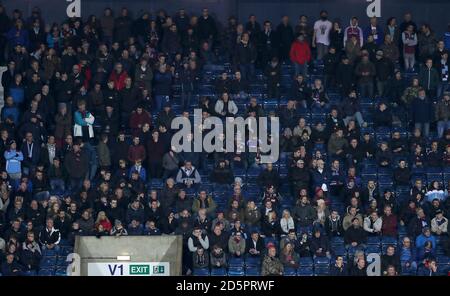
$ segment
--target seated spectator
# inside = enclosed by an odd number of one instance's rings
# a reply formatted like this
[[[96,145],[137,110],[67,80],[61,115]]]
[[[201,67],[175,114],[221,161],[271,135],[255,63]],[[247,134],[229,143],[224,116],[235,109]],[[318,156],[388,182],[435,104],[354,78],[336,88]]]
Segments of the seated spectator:
[[[247,256],[256,257],[261,257],[265,250],[264,240],[260,235],[258,231],[254,230],[251,234],[246,243],[246,252]]]
[[[328,152],[330,156],[342,158],[345,156],[345,151],[348,147],[348,143],[347,139],[344,138],[343,131],[342,129],[337,129],[335,133],[331,135],[331,136],[328,143]]]
[[[347,249],[352,248],[365,248],[366,238],[367,235],[364,230],[361,226],[360,224],[360,220],[357,218],[353,218],[351,221],[352,225],[345,231],[344,240]]]
[[[273,238],[277,239],[280,234],[281,230],[280,223],[278,219],[277,220],[277,215],[275,211],[270,211],[267,216],[265,216],[263,221],[262,222],[261,230],[264,237]]]
[[[381,255],[381,271],[383,275],[387,275],[388,273],[388,268],[392,266],[394,267],[396,271],[399,271],[401,267],[400,266],[400,259],[398,255],[394,246],[393,245],[389,245],[386,250],[386,254]]]
[[[23,242],[21,251],[20,260],[21,258],[21,263],[27,271],[34,271],[36,272],[39,268],[40,262],[42,255],[42,253],[39,245],[35,239],[35,233],[31,231],[27,233],[27,239]]]
[[[382,218],[378,216],[378,213],[374,211],[369,216],[364,219],[364,230],[368,233],[365,235],[370,236],[379,236],[381,235],[382,225]]]
[[[331,256],[331,251],[328,238],[322,234],[320,229],[318,228],[313,232],[313,236],[311,239],[311,254],[312,252],[314,258],[317,257],[322,257],[327,256],[330,260]]]
[[[146,222],[143,234],[146,235],[151,235],[149,236],[156,235],[161,235],[161,231],[157,227],[155,221],[151,221],[151,220]]]
[[[350,271],[350,276],[367,276],[367,266],[366,261],[363,256],[363,258],[358,258],[355,266],[352,267]]]
[[[211,174],[210,178],[211,182],[212,182],[223,185],[227,185],[232,183],[234,179],[233,173],[226,161],[222,159],[223,160],[220,160],[218,164]]]
[[[342,236],[344,232],[343,229],[342,224],[342,220],[339,214],[338,215],[338,211],[333,209],[328,217],[326,217],[324,229],[328,236],[328,237],[341,236]]]
[[[143,227],[139,220],[133,219],[130,224],[129,224],[127,229],[128,235],[142,235],[143,233]]]
[[[397,221],[397,217],[396,215],[392,213],[392,208],[389,204],[384,207],[384,215],[380,218],[382,219],[382,223],[381,232],[383,236],[386,236],[396,238],[398,233],[397,228],[398,230]]]
[[[207,194],[205,190],[201,190],[199,193],[198,198],[194,200],[194,202],[192,206],[192,211],[195,213],[199,211],[201,209],[205,209],[208,216],[211,216],[215,211],[217,207],[217,206],[212,196],[208,195]]]
[[[418,269],[417,274],[419,276],[436,276],[438,271],[438,266],[436,260],[431,258],[431,259],[425,261],[425,263],[421,265]]]
[[[277,171],[273,169],[273,165],[270,163],[268,163],[265,169],[259,174],[258,179],[258,184],[262,187],[269,187],[274,186],[274,190],[275,189],[279,188],[280,181],[279,179],[279,175]]]
[[[417,255],[416,248],[412,247],[410,238],[408,237],[404,237],[402,241],[402,245],[400,250],[399,251],[399,255],[401,263],[402,269],[402,271],[415,273],[417,269]]]
[[[59,250],[59,245],[61,238],[61,236],[60,231],[54,228],[54,223],[53,219],[49,218],[46,220],[46,224],[44,228],[45,229],[42,229],[39,235],[39,241],[42,246],[42,250],[47,250],[47,249],[51,250],[53,249],[57,251]]]
[[[234,101],[230,98],[228,93],[224,92],[226,93],[223,93],[220,99],[216,101],[215,108],[215,112],[220,116],[224,118],[225,117],[233,117],[237,114],[238,110],[238,108]]]
[[[282,216],[280,220],[281,236],[283,236],[288,235],[289,231],[293,229],[295,230],[295,226],[293,218],[292,218],[289,210],[288,209],[284,209],[286,210],[283,210]]]
[[[244,256],[246,248],[246,239],[244,238],[243,237],[241,232],[236,232],[234,235],[230,236],[228,243],[228,249],[230,256],[235,257],[239,257]]]
[[[429,246],[433,252],[435,250],[437,246],[436,239],[434,235],[433,236],[429,227],[424,227],[422,232],[423,233],[416,237],[415,245],[418,251],[418,254],[423,253],[428,241],[431,242],[431,246]]]
[[[284,269],[284,267],[281,261],[276,256],[276,250],[275,246],[271,245],[268,247],[268,251],[264,258],[262,263],[261,274],[262,276],[275,275],[283,275]]]
[[[374,127],[378,128],[379,127],[391,127],[392,125],[392,114],[390,109],[384,101],[381,101],[374,113]]]
[[[411,173],[410,169],[407,167],[407,163],[404,159],[400,159],[398,163],[398,167],[394,170],[393,178],[396,186],[409,186],[410,183]]]
[[[197,248],[193,255],[193,267],[196,268],[209,268],[209,258],[208,254],[204,249],[200,247],[201,248]]]
[[[429,189],[425,195],[425,200],[430,203],[434,200],[437,199],[440,201],[445,201],[445,200],[447,197],[443,189],[441,189],[441,186],[439,182],[437,181],[433,181],[430,183],[430,187]]]
[[[344,100],[342,101],[341,106],[342,111],[343,115],[343,120],[346,126],[350,120],[356,120],[359,126],[362,127],[367,127],[367,123],[364,120],[361,113],[360,106],[359,98],[357,96],[356,90],[352,90]]]
[[[226,268],[227,266],[227,258],[223,248],[217,245],[213,245],[210,255],[210,259],[211,267],[214,268]]]
[[[196,252],[198,248],[202,248],[206,250],[210,249],[209,248],[209,240],[207,235],[202,233],[202,230],[198,227],[196,227],[191,234],[188,239],[188,247],[190,252],[194,253]]]
[[[346,265],[344,263],[343,257],[341,256],[337,256],[335,262],[335,264],[331,266],[330,271],[330,276],[348,276],[348,269]]]
[[[292,268],[298,268],[299,264],[299,256],[295,251],[295,249],[292,243],[288,243],[287,242],[281,251],[280,258],[281,263],[282,263],[285,268],[289,267]]]
[[[433,234],[440,236],[447,236],[448,234],[448,219],[443,215],[443,211],[442,210],[438,210],[436,211],[436,215],[431,221],[431,230]]]
[[[376,153],[376,160],[378,165],[382,167],[390,167],[392,164],[392,154],[390,150],[387,142],[382,142],[377,152]]]

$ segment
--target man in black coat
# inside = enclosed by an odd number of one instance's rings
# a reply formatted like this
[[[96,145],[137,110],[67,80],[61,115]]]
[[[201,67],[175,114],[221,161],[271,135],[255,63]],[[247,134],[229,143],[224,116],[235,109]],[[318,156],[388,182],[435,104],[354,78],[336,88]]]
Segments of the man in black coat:
[[[39,237],[39,241],[41,244],[43,249],[53,249],[57,250],[59,248],[59,244],[61,239],[61,234],[59,230],[54,228],[54,222],[52,218],[48,218],[46,222],[46,226],[45,228],[41,230]]]
[[[207,8],[203,8],[202,12],[202,16],[199,18],[198,23],[198,34],[200,41],[207,41],[211,44],[213,44],[217,37],[217,29],[215,20],[209,15],[209,12]]]
[[[344,237],[344,241],[347,249],[348,248],[354,247],[353,248],[359,247],[363,248],[367,238],[365,232],[361,226],[359,221],[357,217],[352,219],[352,224],[346,231]]]
[[[233,173],[229,166],[226,163],[226,161],[222,159],[223,160],[220,160],[218,165],[213,171],[211,174],[210,179],[212,182],[220,184],[230,184],[233,182],[234,178]]]
[[[289,17],[285,15],[284,17],[283,15],[281,22],[277,27],[276,31],[278,39],[279,51],[279,55],[280,61],[285,61],[289,59],[289,53],[291,45],[294,39],[294,32],[292,27],[289,22]]]
[[[259,36],[258,41],[259,41],[258,48],[259,52],[258,53],[258,63],[263,69],[267,64],[274,56],[278,56],[277,44],[278,41],[276,32],[272,28],[272,23],[268,20],[264,22],[262,31],[259,32]]]

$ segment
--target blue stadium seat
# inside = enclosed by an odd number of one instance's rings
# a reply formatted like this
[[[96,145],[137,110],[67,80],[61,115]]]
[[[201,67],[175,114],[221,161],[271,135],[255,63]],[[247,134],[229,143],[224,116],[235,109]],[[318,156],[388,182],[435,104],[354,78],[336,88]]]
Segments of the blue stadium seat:
[[[380,237],[376,236],[371,236],[367,237],[367,244],[370,245],[379,245],[381,242]]]
[[[229,260],[229,264],[228,264],[230,268],[233,267],[243,267],[244,265],[244,259],[241,257],[231,257]]]
[[[284,270],[284,274],[282,275],[289,276],[296,276],[297,274],[296,269],[291,267],[285,267]]]
[[[314,265],[315,267],[320,266],[329,266],[330,262],[330,259],[326,257],[316,257],[314,260]]]
[[[299,263],[300,267],[306,267],[310,266],[312,267],[314,263],[313,259],[310,257],[302,257],[299,259]]]
[[[248,276],[258,276],[260,275],[260,271],[258,267],[248,267],[247,269],[246,267],[245,274]]]
[[[211,271],[211,276],[223,276],[227,275],[227,272],[225,268],[212,268]]]
[[[55,270],[53,269],[40,269],[38,273],[39,276],[53,276],[55,274]]]
[[[208,276],[210,275],[209,270],[208,268],[194,268],[193,273],[194,276]]]
[[[57,257],[55,256],[45,256],[41,259],[40,266],[41,268],[52,267],[56,265],[57,261]]]
[[[244,268],[242,267],[230,267],[228,271],[228,275],[231,276],[244,276],[245,272],[244,273]]]
[[[330,271],[330,270],[329,266],[321,266],[319,267],[315,267],[314,270],[314,274],[317,276],[328,276]]]
[[[307,266],[309,267],[301,267],[297,269],[297,275],[300,276],[314,276],[314,274],[313,267]]]
[[[67,276],[67,268],[65,267],[58,267],[55,272],[55,275],[58,276]]]
[[[245,265],[248,267],[252,267],[259,266],[261,263],[261,258],[257,257],[249,256],[245,259]]]

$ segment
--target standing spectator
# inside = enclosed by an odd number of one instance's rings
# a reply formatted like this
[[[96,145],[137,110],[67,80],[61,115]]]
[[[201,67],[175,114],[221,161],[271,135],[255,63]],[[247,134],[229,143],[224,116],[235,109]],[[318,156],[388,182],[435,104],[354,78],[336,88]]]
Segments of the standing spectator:
[[[78,110],[75,112],[74,117],[75,122],[74,127],[74,132],[73,130],[74,137],[80,137],[84,143],[91,141],[89,140],[94,137],[94,133],[93,124],[96,118],[90,112],[86,110],[86,103],[83,99],[78,102]]]
[[[431,99],[435,99],[437,93],[437,89],[440,81],[440,76],[437,70],[433,66],[433,61],[431,58],[427,58],[425,64],[426,65],[421,66],[419,73],[419,78],[420,86],[424,88],[426,91],[427,96]]]
[[[443,52],[440,57],[437,64],[437,68],[440,79],[439,80],[439,84],[437,90],[437,97],[440,98],[442,94],[448,91],[449,89],[449,60],[448,62],[449,53],[447,52]]]
[[[328,11],[320,11],[320,19],[314,23],[314,31],[312,43],[312,47],[317,49],[317,60],[323,60],[323,58],[328,51],[328,48],[330,44],[330,32],[332,28],[332,23],[328,19]]]
[[[11,140],[8,144],[9,148],[4,152],[4,157],[6,161],[6,171],[8,175],[12,180],[17,181],[21,178],[22,174],[22,172],[21,163],[24,159],[23,155],[21,151],[17,151],[17,145],[15,141]]]
[[[308,64],[311,59],[311,51],[309,45],[305,39],[304,35],[300,34],[297,38],[292,44],[290,51],[290,60],[294,63],[295,73],[296,76],[302,74],[304,77],[307,76],[308,70]]]
[[[364,55],[361,61],[356,65],[355,72],[356,76],[359,78],[358,83],[359,92],[361,97],[366,98],[372,98],[374,94],[374,89],[373,80],[376,74],[376,68],[374,64],[369,60],[369,55]]]
[[[399,27],[397,24],[397,20],[395,17],[391,17],[386,21],[386,26],[384,32],[384,41],[389,40],[385,37],[387,36],[391,37],[388,39],[394,44],[398,52],[398,48],[397,46],[399,43],[401,36],[400,36],[402,32],[401,33]]]
[[[268,97],[271,98],[278,98],[280,97],[280,93],[281,71],[281,65],[279,62],[278,57],[274,56],[273,58],[272,56],[270,63],[268,63],[265,67],[265,74],[268,80]]]
[[[244,32],[241,37],[240,43],[237,45],[235,59],[235,63],[237,67],[240,71],[243,79],[247,82],[252,82],[255,71],[255,64],[257,56],[257,50],[254,44],[250,40],[250,36],[248,32]]]
[[[215,20],[209,15],[209,11],[208,8],[203,8],[202,11],[202,15],[203,16],[199,17],[198,24],[198,34],[200,41],[208,41],[208,43],[212,46],[214,46],[214,42],[216,41],[217,37],[217,28]]]
[[[437,126],[438,138],[442,138],[445,131],[449,129],[450,129],[450,93],[446,92],[445,92],[442,100],[440,100],[437,104],[435,108],[435,118],[437,121]]]
[[[344,34],[344,46],[353,36],[359,45],[359,47],[362,47],[364,42],[363,30],[360,28],[358,22],[359,22],[358,18],[354,16],[354,17],[351,18],[349,26],[345,29]]]
[[[436,50],[437,40],[434,33],[428,24],[423,24],[420,30],[420,32],[418,36],[419,56],[421,61],[425,61],[426,59],[431,58]]]
[[[284,15],[281,20],[281,23],[277,26],[276,31],[277,36],[279,44],[278,43],[279,57],[281,62],[284,62],[288,60],[289,56],[289,52],[292,42],[294,39],[294,31],[290,23],[289,18],[288,16]]]
[[[378,50],[376,53],[376,59],[375,63],[376,73],[376,82],[378,95],[382,97],[386,94],[386,92],[387,84],[389,80],[394,74],[394,65],[392,61],[384,56],[384,52],[382,50]]]
[[[366,40],[369,35],[373,35],[374,41],[378,46],[382,44],[384,41],[384,33],[381,27],[381,26],[378,25],[378,20],[376,16],[370,18],[370,23],[368,27],[364,30],[364,37]]]
[[[88,156],[85,151],[81,150],[80,144],[78,141],[73,144],[73,150],[66,155],[64,162],[64,166],[68,174],[70,183],[70,188],[73,192],[79,189],[84,179],[88,173],[89,160]]]
[[[418,43],[418,40],[417,35],[414,30],[414,26],[412,25],[408,25],[405,31],[402,32],[402,36],[403,54],[405,70],[407,71],[411,71],[411,73],[414,69],[415,63],[416,47]]]

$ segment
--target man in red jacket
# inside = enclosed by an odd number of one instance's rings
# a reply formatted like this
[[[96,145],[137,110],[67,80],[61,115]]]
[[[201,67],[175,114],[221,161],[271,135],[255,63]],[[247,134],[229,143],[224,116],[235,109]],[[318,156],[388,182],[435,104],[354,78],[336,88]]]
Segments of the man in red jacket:
[[[132,133],[133,136],[137,136],[141,130],[143,125],[147,122],[151,127],[151,115],[145,110],[144,109],[142,105],[138,105],[135,110],[136,111],[133,111],[130,117],[129,123]]]
[[[290,58],[294,65],[295,69],[295,75],[302,74],[305,78],[307,74],[308,64],[311,59],[311,51],[310,46],[306,40],[304,34],[299,34],[296,40],[292,43],[290,51]]]
[[[117,63],[109,78],[110,81],[114,81],[115,90],[120,91],[124,88],[125,88],[125,81],[128,76],[127,72],[123,70],[123,66],[121,63]]]

